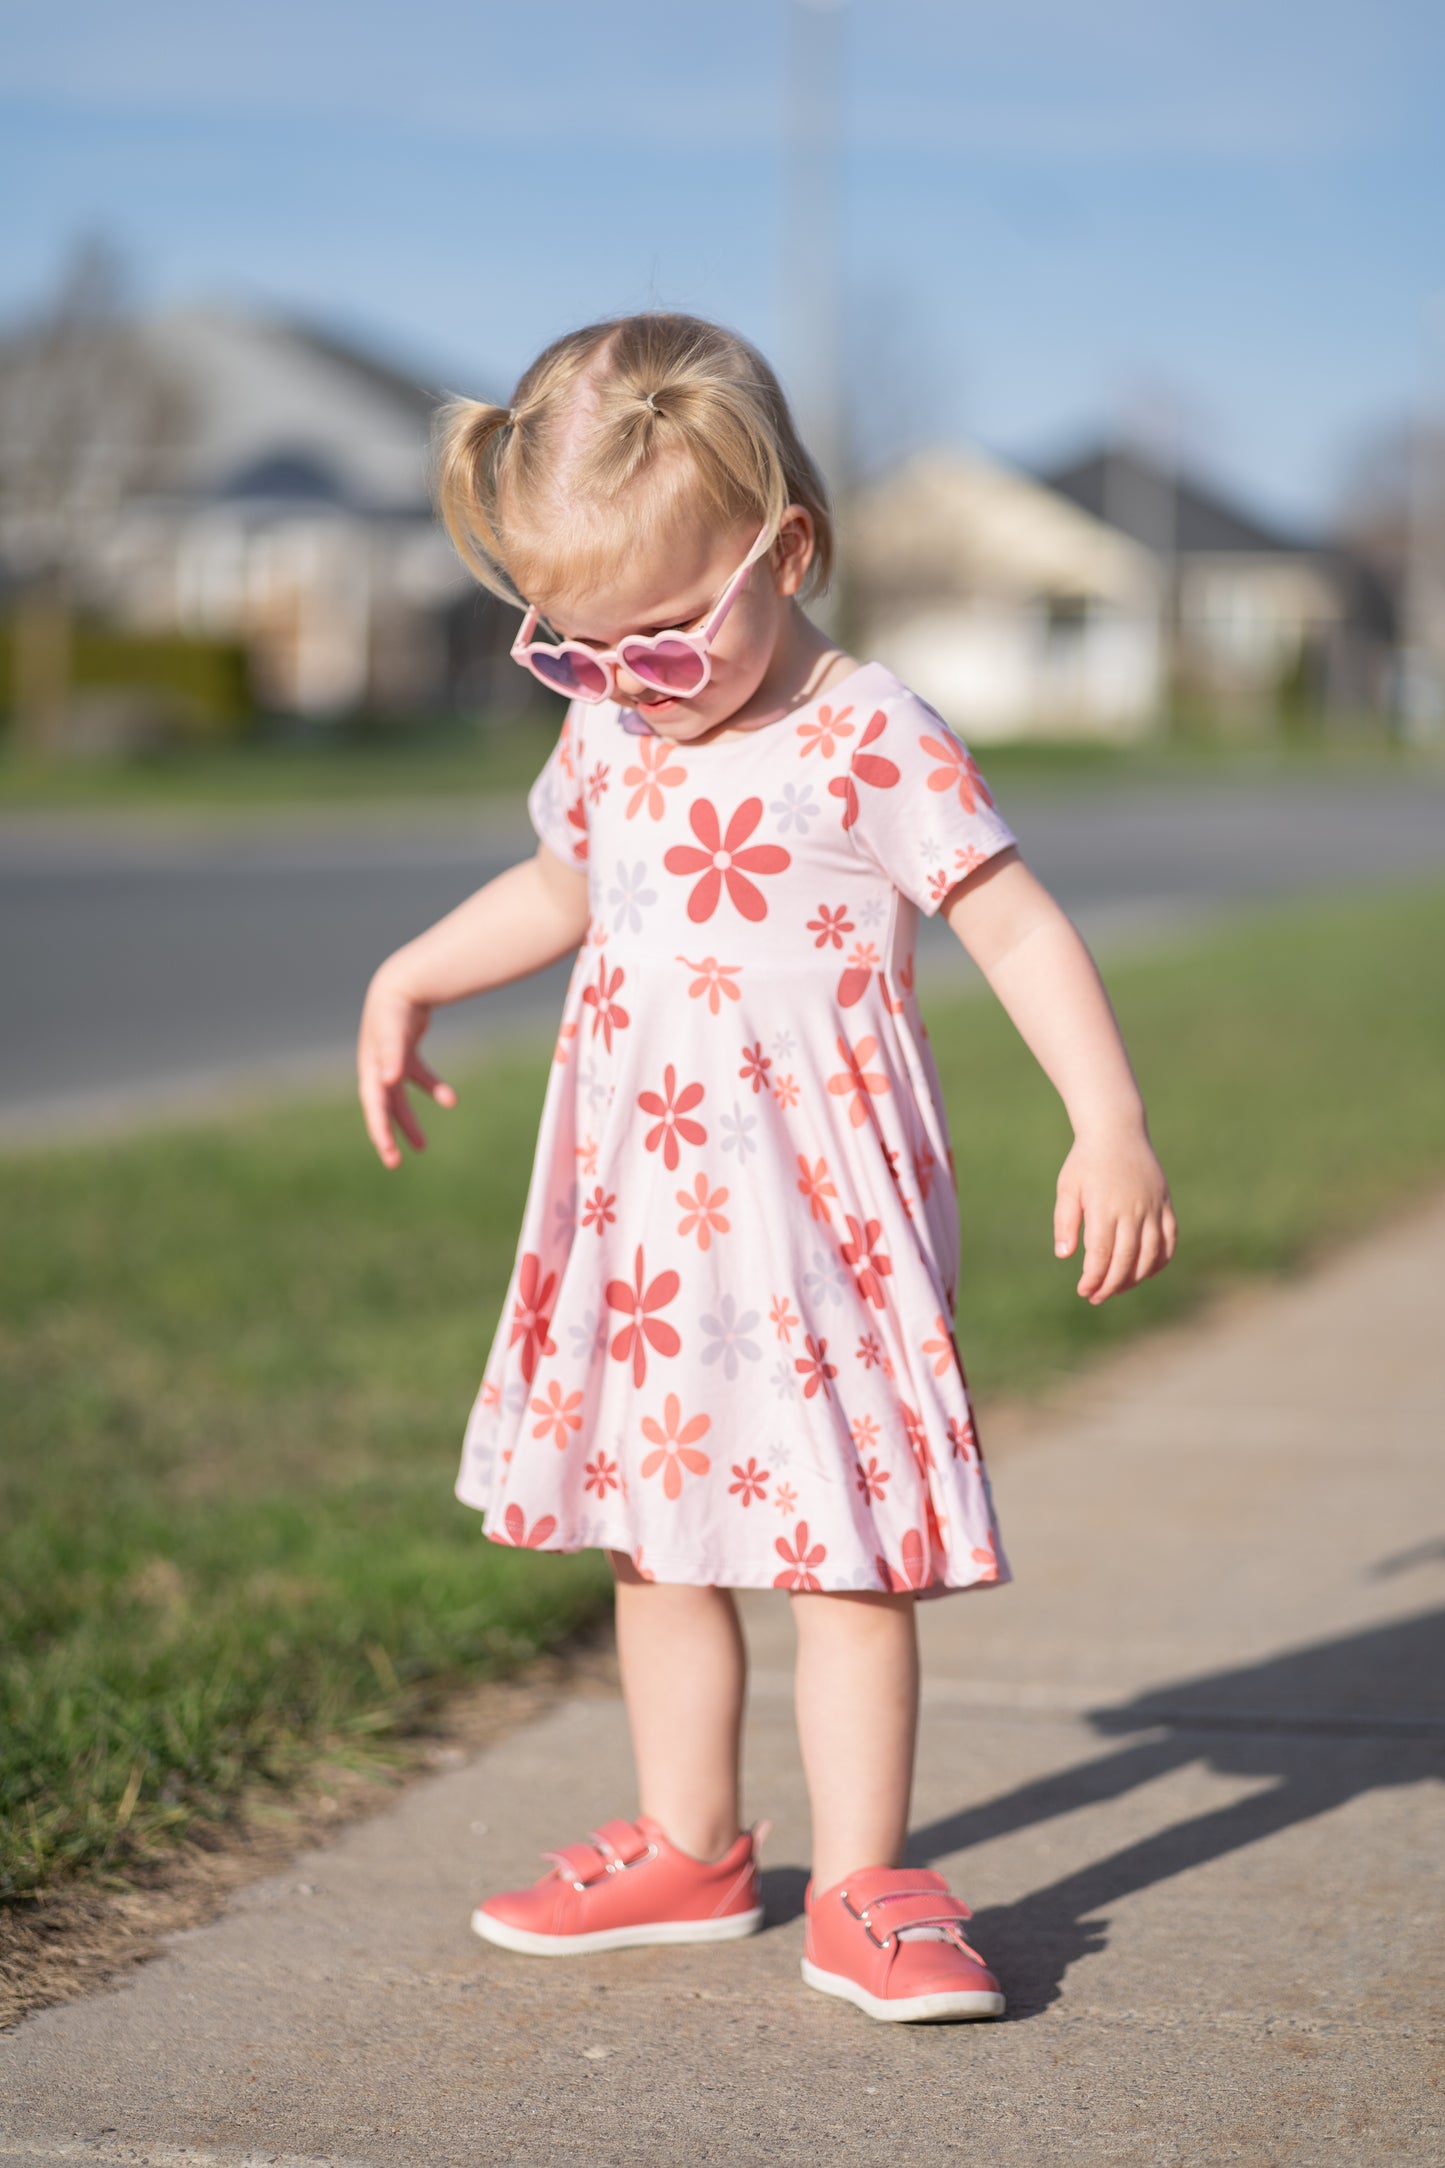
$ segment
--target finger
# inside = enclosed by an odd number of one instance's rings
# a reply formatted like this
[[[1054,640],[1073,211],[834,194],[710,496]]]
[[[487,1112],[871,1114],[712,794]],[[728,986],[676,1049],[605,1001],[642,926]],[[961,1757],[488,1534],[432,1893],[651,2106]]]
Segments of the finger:
[[[1054,1215],[1055,1256],[1064,1257],[1072,1255],[1076,1247],[1082,1215],[1082,1203],[1077,1191],[1061,1190],[1056,1200]]]
[[[369,1071],[360,1078],[360,1095],[367,1134],[384,1165],[392,1169],[401,1164],[401,1156],[388,1121],[386,1096],[374,1072]]]
[[[1151,1215],[1145,1222],[1142,1230],[1138,1256],[1134,1272],[1134,1284],[1140,1284],[1159,1270],[1165,1261],[1162,1229],[1157,1219]]]
[[[1086,1218],[1086,1240],[1083,1270],[1077,1290],[1080,1295],[1091,1298],[1103,1280],[1112,1258],[1116,1223],[1112,1217],[1099,1223],[1096,1218]]]
[[[452,1087],[439,1077],[421,1057],[414,1053],[407,1066],[406,1073],[407,1077],[428,1093],[436,1103],[444,1107],[453,1107],[456,1103],[456,1095]]]
[[[1178,1229],[1176,1217],[1171,1204],[1166,1203],[1163,1210],[1162,1221],[1165,1244],[1164,1262],[1172,1261],[1177,1245]]]
[[[426,1147],[426,1139],[407,1097],[405,1084],[396,1087],[388,1096],[389,1110],[393,1119],[416,1151],[423,1151]]]
[[[1101,1304],[1126,1287],[1133,1284],[1135,1264],[1138,1256],[1140,1231],[1137,1223],[1127,1216],[1117,1222],[1114,1246],[1110,1266],[1103,1282],[1093,1298],[1095,1305]]]

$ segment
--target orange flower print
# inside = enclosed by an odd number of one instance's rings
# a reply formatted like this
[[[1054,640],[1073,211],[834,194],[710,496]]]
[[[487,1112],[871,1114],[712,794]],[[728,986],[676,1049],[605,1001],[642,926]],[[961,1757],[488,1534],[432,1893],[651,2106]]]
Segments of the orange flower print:
[[[901,1548],[901,1566],[896,1568],[880,1555],[875,1560],[884,1589],[895,1592],[921,1588],[931,1582],[922,1534],[915,1527],[905,1533]]]
[[[795,1077],[789,1074],[776,1077],[773,1082],[773,1093],[776,1104],[781,1108],[787,1109],[798,1105],[799,1091]]]
[[[566,819],[570,829],[576,831],[568,838],[573,859],[580,862],[588,858],[588,842],[585,807],[581,791],[566,809]]]
[[[799,1520],[792,1545],[783,1536],[775,1540],[775,1549],[784,1562],[784,1570],[775,1576],[773,1586],[796,1591],[819,1591],[821,1586],[814,1569],[822,1563],[827,1554],[826,1545],[819,1543],[809,1546],[808,1523]]]
[[[797,735],[801,742],[800,757],[806,757],[810,752],[818,751],[825,758],[830,758],[834,751],[836,741],[853,735],[854,725],[848,719],[853,713],[851,705],[835,712],[826,704],[819,708],[816,720],[798,724]]]
[[[594,1008],[593,1038],[601,1029],[607,1051],[612,1052],[612,1030],[624,1028],[630,1020],[628,1011],[615,1002],[614,998],[624,979],[624,970],[620,965],[609,975],[606,956],[599,957],[597,981],[587,985],[582,996],[584,1003]]]
[[[871,1035],[864,1036],[851,1051],[841,1033],[836,1042],[840,1056],[845,1064],[844,1070],[828,1078],[827,1087],[830,1093],[850,1095],[849,1115],[853,1126],[860,1126],[869,1117],[868,1096],[886,1094],[892,1087],[885,1073],[866,1070],[865,1065],[877,1051],[878,1041]]]
[[[997,1582],[1000,1576],[1000,1569],[995,1535],[991,1531],[987,1537],[985,1547],[974,1547],[971,1552],[972,1561],[981,1568],[978,1578],[981,1583]]]
[[[786,1481],[778,1483],[775,1487],[774,1504],[785,1517],[790,1517],[796,1509],[797,1495],[796,1489]]]
[[[767,1080],[767,1073],[771,1065],[771,1058],[764,1054],[760,1039],[753,1047],[743,1046],[743,1063],[737,1074],[746,1081],[750,1081],[755,1094],[762,1090]]]
[[[955,884],[958,877],[944,868],[939,868],[929,875],[929,892],[931,901],[941,901]]]
[[[806,1356],[795,1358],[794,1368],[805,1377],[804,1396],[810,1398],[821,1388],[825,1398],[829,1397],[828,1380],[837,1376],[837,1367],[826,1361],[827,1338],[814,1339],[813,1335],[806,1333],[804,1341]]]
[[[607,789],[608,765],[599,761],[594,766],[586,781],[586,790],[588,798],[595,805]]]
[[[944,1376],[957,1363],[957,1350],[953,1335],[946,1320],[941,1314],[935,1317],[935,1336],[922,1342],[922,1352],[931,1358],[934,1376]]]
[[[900,781],[900,771],[892,761],[878,754],[864,751],[882,733],[887,719],[884,711],[878,710],[872,716],[851,756],[847,772],[832,778],[828,785],[829,793],[842,798],[844,805],[842,827],[847,830],[857,821],[859,808],[857,780],[879,789],[893,787]]]
[[[923,1420],[919,1411],[904,1402],[902,1411],[906,1436],[920,1474],[926,1483],[926,1472],[936,1466]]]
[[[596,1174],[598,1146],[597,1142],[588,1135],[576,1148],[576,1154],[580,1163],[578,1171],[581,1176],[592,1176]]]
[[[854,922],[848,918],[846,905],[831,907],[820,903],[818,907],[819,917],[807,921],[808,929],[815,933],[815,947],[820,949],[829,944],[841,950],[844,935],[855,930]]]
[[[975,813],[977,798],[991,808],[994,803],[975,760],[951,733],[943,738],[922,736],[918,742],[922,749],[943,764],[929,772],[928,787],[935,792],[955,792],[965,813]]]
[[[643,1547],[639,1546],[632,1556],[632,1564],[642,1580],[649,1582],[655,1582],[656,1576],[652,1569],[643,1563]]]
[[[853,953],[839,980],[838,995],[839,1006],[854,1006],[866,991],[871,974],[879,968],[880,956],[875,943],[860,941],[855,944]]]
[[[605,1498],[609,1491],[619,1488],[617,1460],[609,1460],[605,1452],[600,1450],[596,1460],[586,1463],[586,1474],[585,1491],[594,1491],[599,1498]]]
[[[866,1465],[861,1462],[855,1471],[855,1479],[865,1503],[883,1499],[886,1485],[890,1478],[890,1471],[881,1468],[876,1457],[870,1457]]]
[[[864,1415],[857,1418],[850,1427],[850,1433],[855,1447],[860,1454],[872,1450],[876,1445],[880,1433],[878,1423],[872,1416]]]
[[[533,1425],[532,1436],[540,1438],[552,1432],[552,1441],[559,1450],[566,1448],[572,1434],[581,1428],[583,1394],[580,1389],[566,1396],[556,1379],[549,1382],[547,1397],[533,1397],[529,1403],[531,1411],[542,1419]]]
[[[700,1250],[706,1251],[710,1246],[713,1233],[729,1232],[731,1224],[718,1208],[728,1199],[729,1191],[726,1185],[710,1191],[706,1175],[699,1171],[693,1191],[683,1189],[676,1192],[676,1202],[685,1208],[677,1230],[682,1237],[695,1233]]]
[[[574,729],[572,712],[568,712],[564,717],[557,745],[558,768],[570,779],[575,779],[576,773],[574,757]]]
[[[617,1193],[605,1193],[600,1184],[591,1197],[584,1202],[582,1221],[583,1227],[595,1227],[600,1237],[608,1224],[615,1221],[617,1217],[614,1207],[617,1200]]]
[[[800,1323],[799,1317],[792,1309],[788,1295],[774,1296],[769,1316],[779,1340],[785,1344],[789,1344],[792,1329]]]
[[[657,1448],[641,1462],[641,1475],[647,1479],[661,1470],[664,1495],[675,1502],[681,1494],[684,1470],[695,1475],[706,1474],[711,1465],[709,1456],[695,1449],[695,1442],[710,1429],[710,1417],[704,1413],[692,1417],[680,1429],[681,1405],[677,1393],[669,1393],[664,1403],[664,1426],[649,1416],[643,1416],[641,1426],[644,1434]]]
[[[851,1214],[846,1214],[851,1241],[841,1245],[841,1257],[852,1269],[860,1294],[880,1309],[886,1306],[881,1280],[892,1273],[892,1260],[878,1247],[882,1222],[870,1218],[864,1226]]]
[[[484,1379],[481,1389],[481,1404],[484,1409],[495,1409],[501,1406],[502,1396],[500,1386],[494,1379]]]
[[[814,1168],[810,1169],[806,1157],[799,1153],[798,1164],[801,1171],[797,1186],[800,1193],[806,1197],[814,1220],[827,1221],[830,1217],[827,1199],[837,1199],[837,1190],[830,1178],[826,1160],[820,1156]]]
[[[529,1532],[526,1528],[525,1519],[521,1506],[513,1501],[506,1509],[503,1519],[505,1534],[495,1539],[515,1546],[542,1547],[557,1528],[556,1516],[545,1515],[536,1521]]]
[[[644,1248],[639,1243],[635,1258],[635,1285],[616,1277],[607,1283],[605,1291],[608,1306],[627,1313],[630,1321],[615,1334],[609,1346],[612,1357],[624,1361],[632,1355],[634,1383],[640,1387],[645,1381],[647,1344],[666,1356],[678,1354],[682,1339],[674,1326],[653,1314],[676,1296],[680,1286],[679,1273],[670,1269],[656,1276],[644,1289]]]
[[[974,1423],[970,1417],[960,1418],[951,1418],[947,1426],[953,1456],[975,1464],[981,1461]]]
[[[736,1480],[729,1486],[729,1495],[737,1496],[741,1505],[746,1509],[755,1498],[760,1501],[764,1498],[769,1474],[767,1469],[759,1469],[756,1459],[751,1456],[746,1465],[733,1464],[732,1473]]]
[[[569,1042],[575,1037],[578,1028],[577,1019],[564,1020],[559,1029],[553,1055],[554,1063],[565,1064],[568,1056]]]
[[[716,808],[707,798],[694,799],[689,809],[689,821],[700,845],[674,844],[664,855],[664,867],[673,874],[700,874],[688,897],[687,916],[698,924],[708,919],[716,909],[725,883],[729,902],[747,920],[758,923],[766,916],[768,905],[762,893],[749,874],[781,874],[791,863],[791,855],[781,844],[744,845],[762,817],[763,799],[755,796],[744,800],[730,816],[725,834],[721,832]]]
[[[646,1150],[653,1151],[661,1145],[664,1162],[669,1171],[676,1171],[679,1161],[679,1140],[700,1145],[706,1141],[706,1131],[702,1123],[689,1117],[689,1110],[697,1106],[705,1094],[702,1083],[690,1083],[674,1096],[676,1088],[676,1069],[671,1062],[664,1069],[663,1092],[645,1091],[638,1093],[638,1105],[644,1112],[659,1117],[645,1137]]]
[[[955,853],[955,877],[966,876],[988,861],[985,853],[976,846],[971,845],[964,847],[957,847]]]
[[[683,962],[689,969],[701,974],[689,985],[689,995],[693,998],[706,998],[712,1014],[718,1014],[722,995],[734,1001],[741,999],[740,989],[733,980],[742,967],[722,965],[712,955],[695,964],[680,954],[676,960]]]
[[[540,1256],[528,1251],[523,1255],[519,1269],[509,1346],[522,1342],[521,1366],[524,1378],[529,1385],[533,1380],[539,1356],[556,1353],[556,1347],[549,1334],[550,1299],[557,1280],[555,1271],[548,1274],[544,1282],[540,1280]]]
[[[663,738],[641,743],[637,748],[637,764],[624,769],[622,782],[633,790],[626,807],[626,817],[629,821],[645,808],[648,817],[655,821],[663,817],[666,806],[665,791],[686,781],[687,768],[673,759],[674,748]]]

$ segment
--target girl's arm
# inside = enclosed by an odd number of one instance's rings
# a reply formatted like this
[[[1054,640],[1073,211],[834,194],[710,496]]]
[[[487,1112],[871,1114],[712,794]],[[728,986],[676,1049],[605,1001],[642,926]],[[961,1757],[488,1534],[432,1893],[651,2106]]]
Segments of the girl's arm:
[[[358,1042],[358,1087],[368,1133],[384,1165],[393,1169],[402,1163],[393,1123],[419,1151],[426,1141],[407,1098],[407,1081],[417,1084],[441,1107],[455,1106],[456,1095],[419,1056],[418,1048],[434,1007],[463,999],[540,970],[578,946],[588,920],[588,878],[540,844],[535,856],[506,869],[425,932],[389,956],[373,976],[365,999]]]
[[[1054,1219],[1055,1254],[1073,1255],[1083,1219],[1086,1252],[1077,1292],[1096,1305],[1163,1268],[1175,1252],[1177,1225],[1166,1179],[1151,1146],[1143,1101],[1109,999],[1089,950],[1068,917],[1011,846],[955,888],[941,906],[942,914],[975,961],[1065,1104],[1076,1138],[1058,1178]]]

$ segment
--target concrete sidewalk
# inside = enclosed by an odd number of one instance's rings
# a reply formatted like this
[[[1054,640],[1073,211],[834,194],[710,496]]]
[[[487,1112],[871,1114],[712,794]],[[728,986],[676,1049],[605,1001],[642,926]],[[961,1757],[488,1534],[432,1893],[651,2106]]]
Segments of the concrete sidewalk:
[[[1439,2162],[1445,2155],[1440,2099],[1441,1773],[1445,1765],[1445,1510],[1439,1474],[1445,1423],[1445,1198],[1437,1198],[1302,1282],[1233,1299],[1206,1324],[1132,1349],[1052,1408],[982,1424],[1017,1583],[921,1607],[928,1675],[912,1856],[948,1871],[1011,1998],[1000,2023],[886,2028],[803,1987],[798,1972],[808,1827],[790,1713],[788,1598],[745,1600],[754,1660],[746,1807],[777,1823],[766,1849],[769,1928],[741,1945],[619,1953],[564,1966],[492,1950],[466,1928],[475,1895],[540,1873],[539,1851],[634,1805],[622,1708],[607,1696],[578,1698],[238,1897],[217,1923],[182,1935],[110,1991],[40,2014],[0,2040],[0,2162],[397,2164],[906,2164]]]

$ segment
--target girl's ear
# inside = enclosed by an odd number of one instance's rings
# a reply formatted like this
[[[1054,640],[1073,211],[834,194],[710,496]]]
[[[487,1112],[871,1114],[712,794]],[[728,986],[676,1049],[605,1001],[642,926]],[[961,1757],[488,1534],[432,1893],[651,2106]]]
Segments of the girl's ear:
[[[805,577],[815,549],[815,531],[811,513],[802,504],[792,504],[785,510],[775,544],[774,589],[781,597],[797,594]]]

